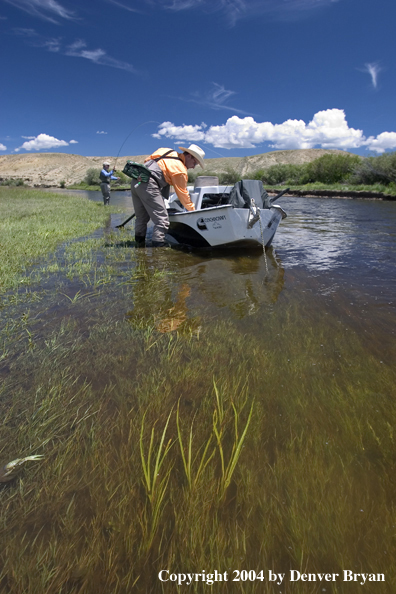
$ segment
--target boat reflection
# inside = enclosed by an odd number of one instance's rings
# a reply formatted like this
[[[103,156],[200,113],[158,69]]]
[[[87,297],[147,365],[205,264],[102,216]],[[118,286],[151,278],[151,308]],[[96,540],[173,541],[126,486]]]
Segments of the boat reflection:
[[[136,327],[151,327],[162,333],[177,331],[189,334],[199,334],[202,316],[213,315],[217,317],[223,313],[235,319],[240,319],[257,314],[264,308],[268,311],[277,300],[284,286],[284,270],[273,248],[266,249],[266,263],[262,253],[250,255],[221,257],[187,254],[166,250],[161,255],[158,250],[147,249],[139,250],[138,255],[139,262],[133,285],[133,308],[126,313],[127,320]]]

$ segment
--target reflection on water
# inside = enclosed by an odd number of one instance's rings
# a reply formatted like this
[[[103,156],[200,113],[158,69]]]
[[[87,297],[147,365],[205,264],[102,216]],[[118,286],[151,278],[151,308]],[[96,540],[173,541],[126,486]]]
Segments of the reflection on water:
[[[58,592],[162,594],[171,590],[158,581],[158,572],[169,567],[173,572],[275,568],[282,573],[301,567],[313,573],[349,571],[384,572],[386,579],[375,591],[391,594],[396,554],[394,534],[395,497],[394,482],[395,370],[395,208],[393,204],[315,199],[285,199],[282,205],[290,216],[280,225],[272,249],[267,250],[268,275],[262,253],[185,252],[171,249],[132,248],[131,231],[118,232],[119,215],[109,216],[105,242],[96,242],[91,254],[76,242],[63,249],[58,277],[39,287],[41,301],[17,304],[1,338],[15,353],[1,361],[3,422],[0,450],[15,459],[15,443],[22,452],[45,453],[45,463],[2,492],[2,534],[7,543],[0,551],[3,589],[14,593]],[[258,581],[241,585],[230,581],[221,585],[223,592],[270,592],[271,586]],[[325,589],[320,581],[282,586],[284,593],[316,594]],[[361,583],[342,585],[341,578],[333,591],[360,594]],[[71,268],[81,255],[81,274],[71,275]],[[200,582],[189,587],[196,594],[206,591]],[[15,335],[15,343],[7,344],[8,334]]]
[[[299,198],[287,197],[280,201],[289,216],[280,224],[273,243],[277,256],[285,269],[303,267],[315,274],[333,272],[342,277],[363,282],[367,274],[371,275],[376,288],[388,286],[389,279],[393,283],[396,278],[395,244],[396,214],[396,205],[392,202],[314,198]],[[217,255],[228,261],[234,256],[234,265],[227,270],[234,276],[241,274],[262,274],[261,265],[251,254],[231,253]],[[112,204],[125,209],[126,216],[133,211],[130,191],[112,191]],[[78,194],[100,203],[102,202],[101,192],[69,190],[57,190],[57,192]],[[123,221],[123,215],[113,215],[112,227]],[[216,257],[216,252],[212,251],[202,258]],[[133,223],[128,227],[133,233]],[[395,287],[392,283],[393,295]]]
[[[389,275],[395,270],[395,258],[394,254],[395,244],[396,208],[395,203],[374,201],[304,198],[288,198],[283,205],[289,216],[279,227],[274,244],[281,256],[285,254],[284,262],[286,267],[303,266],[313,271],[326,271],[331,270],[346,271],[361,274],[362,270],[377,270]],[[387,267],[391,263],[391,270]]]
[[[311,290],[333,299],[341,290],[352,294],[354,300],[370,310],[373,303],[377,306],[381,304],[393,305],[396,291],[396,205],[391,202],[313,198],[297,198],[289,197],[280,200],[289,216],[280,224],[273,243],[273,249],[267,250],[269,272],[267,276],[262,255],[258,252],[218,252],[214,251],[186,253],[181,251],[169,250],[157,254],[154,258],[160,266],[178,271],[194,288],[188,301],[192,303],[208,301],[221,310],[225,308],[238,318],[257,313],[261,305],[275,303],[284,288],[293,290],[304,278]],[[124,208],[126,217],[133,210],[129,191],[112,191],[112,204]],[[63,193],[79,193],[97,202],[103,201],[100,192],[62,190]],[[106,231],[110,231],[124,219],[124,215],[112,215]],[[140,254],[141,258],[153,258],[151,249],[147,248]],[[133,239],[133,221],[127,229]],[[132,245],[124,241],[125,246]],[[292,272],[298,268],[301,272]]]
[[[301,290],[324,296],[326,306],[335,308],[342,295],[350,305],[349,319],[358,317],[366,322],[378,316],[376,310],[382,305],[392,309],[395,305],[396,283],[396,205],[390,202],[310,198],[287,198],[282,200],[282,205],[289,215],[279,227],[271,249],[267,250],[268,275],[261,252],[215,251],[202,251],[186,252],[175,250],[161,250],[155,253],[149,247],[139,253],[140,260],[153,261],[155,265],[175,272],[190,288],[189,307],[214,308],[210,316],[231,315],[237,319],[253,315],[266,315],[283,290],[292,291]],[[119,192],[119,204],[130,203],[129,193]],[[125,215],[112,215],[110,227],[114,228]],[[385,312],[381,312],[381,328],[387,325]],[[133,237],[133,225],[129,233]],[[99,192],[94,199],[100,200]]]
[[[191,295],[191,290],[188,284],[183,283],[175,288],[168,283],[166,277],[155,279],[153,283],[148,277],[146,282],[136,284],[133,294],[133,310],[126,313],[126,318],[135,328],[148,327],[152,326],[161,333],[165,333],[177,331],[182,334],[186,334],[199,336],[200,326],[200,317],[189,315],[188,311],[187,298]],[[160,290],[157,289],[159,284]]]
[[[247,316],[260,315],[261,310],[264,315],[268,314],[277,300],[284,286],[284,270],[273,248],[267,251],[268,274],[262,254],[241,255],[207,254],[181,252],[177,250],[155,250],[148,248],[138,250],[138,271],[133,293],[133,309],[127,313],[128,320],[151,320],[156,316],[155,326],[162,331],[169,331],[189,328],[189,332],[196,325],[190,313],[198,310],[211,318],[219,317],[241,319]],[[152,290],[152,282],[161,283],[160,303]],[[162,280],[152,276],[155,269],[163,270]],[[142,272],[144,270],[144,282],[138,282]],[[188,323],[182,324],[188,317]]]
[[[111,189],[111,197],[110,204],[117,207],[125,208],[125,212],[133,211],[131,195],[130,190],[117,190]],[[101,191],[76,190],[62,189],[57,189],[49,188],[44,190],[44,191],[60,193],[66,195],[81,196],[98,203],[103,204],[103,199]]]
[[[225,309],[224,315],[231,314],[238,319],[259,313],[261,307],[267,310],[277,301],[278,297],[284,286],[284,271],[280,259],[275,255],[275,250],[271,248],[267,252],[268,275],[262,253],[228,256],[220,255],[216,257],[202,258],[197,254],[192,255],[190,261],[189,277],[198,290],[195,300],[204,303],[210,303],[216,306],[218,315]]]

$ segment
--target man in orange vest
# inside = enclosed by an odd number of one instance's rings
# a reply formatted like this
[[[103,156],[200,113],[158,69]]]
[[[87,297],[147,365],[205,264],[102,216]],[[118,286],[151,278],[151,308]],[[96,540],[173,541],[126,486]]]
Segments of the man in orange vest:
[[[145,165],[151,172],[151,176],[148,182],[138,182],[133,178],[131,186],[132,199],[136,216],[135,231],[135,241],[137,247],[144,247],[148,221],[152,220],[154,224],[152,239],[152,247],[166,247],[165,235],[169,227],[169,218],[165,207],[164,198],[168,198],[170,185],[172,185],[182,205],[189,211],[195,210],[187,188],[188,177],[187,170],[195,168],[198,163],[203,169],[205,153],[199,146],[192,144],[188,147],[178,147],[184,152],[180,153],[168,148],[161,148],[156,151],[145,160]]]

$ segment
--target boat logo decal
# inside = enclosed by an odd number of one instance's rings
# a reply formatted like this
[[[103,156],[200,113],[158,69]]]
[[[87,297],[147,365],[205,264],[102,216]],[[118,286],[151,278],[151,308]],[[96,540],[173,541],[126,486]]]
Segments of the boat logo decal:
[[[203,230],[207,230],[207,227],[205,223],[203,218],[199,218],[201,219],[198,219],[197,224],[198,229]]]
[[[218,215],[220,216],[207,217],[198,219],[197,224],[198,229],[203,230],[207,230],[207,225],[205,224],[211,222],[215,223],[212,228],[221,228],[221,225],[219,225],[218,221],[225,220],[226,220],[226,216],[224,215]]]

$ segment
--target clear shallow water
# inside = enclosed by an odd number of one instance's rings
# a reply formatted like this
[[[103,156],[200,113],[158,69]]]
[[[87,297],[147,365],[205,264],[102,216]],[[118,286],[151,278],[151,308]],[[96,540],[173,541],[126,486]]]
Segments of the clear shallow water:
[[[396,261],[395,257],[396,237],[396,207],[394,203],[375,201],[305,198],[289,198],[284,200],[284,207],[288,213],[288,217],[280,227],[274,244],[287,267],[302,266],[313,272],[336,271],[340,274],[356,275],[362,277],[369,275],[381,280],[391,281],[394,289]]]
[[[23,475],[27,496],[5,502],[6,558],[13,593],[42,591],[44,567],[51,578],[56,565],[58,582],[45,587],[49,594],[60,592],[65,584],[88,594],[165,592],[157,578],[158,571],[168,566],[174,571],[270,569],[281,572],[301,568],[314,572],[349,570],[386,573],[386,584],[375,584],[369,592],[393,594],[395,502],[394,479],[395,466],[393,428],[396,423],[394,394],[395,326],[395,205],[381,202],[290,198],[281,201],[289,216],[282,223],[267,256],[268,272],[262,253],[191,252],[132,248],[133,229],[121,236],[114,228],[131,213],[128,193],[114,196],[126,213],[109,216],[108,224],[94,235],[108,237],[108,244],[88,261],[86,273],[67,277],[75,256],[36,289],[44,294],[39,302],[15,305],[16,347],[20,352],[3,364],[4,397],[14,399],[15,412],[8,412],[1,447],[15,457],[11,444],[17,439],[20,449],[41,448],[47,457],[36,473]],[[166,437],[175,441],[171,451],[169,484],[163,500],[156,538],[148,555],[144,548],[145,521],[150,518],[139,450],[140,428],[144,421],[146,453],[154,426],[157,442],[169,414],[180,403],[185,447],[190,427],[194,422],[194,455],[206,442],[214,416],[213,380],[223,394],[228,416],[223,427],[228,460],[234,428],[232,402],[241,412],[240,433],[252,401],[255,411],[226,501],[218,501],[217,480],[221,461],[216,455],[191,498],[186,487],[173,417]],[[323,583],[285,585],[285,593],[320,594]],[[272,592],[272,584],[257,583],[241,589],[230,582],[224,592]],[[360,583],[340,584],[334,592],[361,593]],[[20,542],[30,545],[21,561]],[[42,550],[54,551],[43,561]]]
[[[128,209],[132,211],[133,210],[132,203],[131,194],[129,190],[125,190],[115,191],[112,188],[111,193],[111,205],[119,207],[124,208],[128,211]],[[101,191],[74,190],[62,189],[58,189],[54,190],[49,188],[46,191],[72,195],[79,195],[89,199],[95,202],[103,203],[103,199]]]
[[[371,343],[382,344],[384,356],[389,355],[389,350],[394,351],[394,343],[396,315],[396,203],[373,201],[307,198],[290,198],[284,201],[284,207],[288,213],[288,217],[279,228],[274,246],[289,279],[291,272],[294,279],[300,276],[298,283],[305,282],[309,290],[322,297],[321,302],[325,308],[337,309],[341,324],[351,324],[362,335],[369,335]]]
[[[185,253],[169,249],[154,256],[155,261],[177,273],[177,278],[189,284],[191,292],[188,302],[191,307],[208,307],[212,315],[230,315],[238,319],[248,316],[266,315],[268,307],[273,307],[279,297],[294,294],[296,300],[306,299],[308,295],[320,297],[319,306],[328,309],[340,309],[341,323],[352,323],[363,331],[368,331],[381,342],[380,334],[386,345],[394,336],[394,324],[396,313],[396,203],[384,201],[286,197],[279,201],[289,216],[279,225],[271,250],[267,250],[268,275],[262,252],[199,252]],[[132,211],[130,192],[112,192],[112,204],[124,208],[127,217]],[[107,231],[124,220],[125,215],[112,215]],[[101,202],[101,192],[84,192],[91,199]],[[154,258],[150,248],[140,255],[149,261]],[[128,227],[133,239],[133,224]]]
[[[314,276],[324,275],[327,280],[334,278],[334,282],[356,283],[364,288],[362,292],[368,291],[376,294],[377,300],[381,298],[381,294],[394,298],[396,294],[396,204],[388,201],[334,199],[330,198],[297,198],[288,197],[280,199],[280,203],[289,215],[279,227],[273,243],[277,259],[285,270],[300,267],[308,271]],[[216,255],[227,261],[233,261],[236,274],[256,273],[260,267],[255,256],[248,252],[244,254]],[[126,217],[133,212],[130,191],[112,191],[111,198],[112,205],[125,209]],[[79,194],[101,204],[101,192],[66,190],[61,193]],[[126,219],[123,215],[113,216],[112,227]]]
[[[326,314],[331,311],[340,318],[340,324],[352,325],[362,334],[370,334],[373,343],[393,349],[396,308],[396,204],[388,201],[285,197],[279,202],[289,215],[279,226],[271,249],[267,250],[267,268],[261,251],[249,252],[196,251],[191,253],[175,250],[153,250],[149,248],[139,251],[139,262],[145,266],[169,271],[176,288],[187,284],[190,290],[185,306],[191,311],[202,310],[209,319],[223,316],[229,319],[266,316],[269,311],[277,311],[276,302],[285,299],[303,303],[309,298],[319,299],[314,305]],[[111,215],[104,230],[97,230],[95,237],[110,233],[133,212],[130,191],[112,191],[111,204],[124,210],[123,214]],[[101,192],[63,190],[62,193],[80,194],[96,202],[102,203]],[[127,227],[133,240],[133,221]],[[150,299],[145,298],[145,308],[150,310]]]

